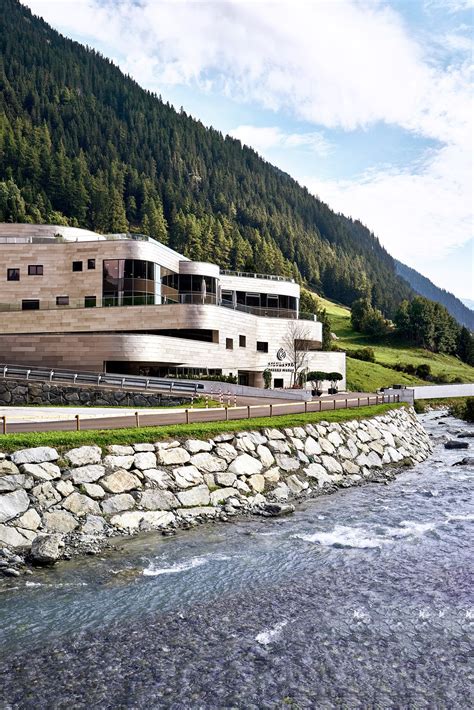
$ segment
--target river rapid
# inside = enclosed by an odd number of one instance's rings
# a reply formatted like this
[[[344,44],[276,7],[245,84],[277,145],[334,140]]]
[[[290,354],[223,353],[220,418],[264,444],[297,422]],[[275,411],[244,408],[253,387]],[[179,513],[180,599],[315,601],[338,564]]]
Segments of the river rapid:
[[[467,452],[444,450],[443,442],[469,426],[435,412],[420,417],[433,439],[434,453],[427,461],[402,473],[394,482],[349,489],[303,503],[291,517],[275,519],[250,518],[225,524],[203,526],[168,539],[154,534],[122,543],[120,551],[106,556],[75,560],[15,581],[0,591],[0,708],[171,708],[175,709],[268,708],[468,708],[474,706],[472,675],[468,664],[474,620],[472,550],[474,469],[451,464],[474,452],[474,438]]]

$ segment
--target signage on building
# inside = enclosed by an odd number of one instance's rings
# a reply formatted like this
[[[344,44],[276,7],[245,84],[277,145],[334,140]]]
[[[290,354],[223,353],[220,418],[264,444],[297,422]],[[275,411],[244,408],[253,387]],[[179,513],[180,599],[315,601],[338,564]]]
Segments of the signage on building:
[[[279,348],[276,354],[277,361],[268,362],[267,367],[271,372],[281,373],[282,372],[293,372],[294,368],[294,363],[290,361],[286,362],[287,354],[283,348]]]

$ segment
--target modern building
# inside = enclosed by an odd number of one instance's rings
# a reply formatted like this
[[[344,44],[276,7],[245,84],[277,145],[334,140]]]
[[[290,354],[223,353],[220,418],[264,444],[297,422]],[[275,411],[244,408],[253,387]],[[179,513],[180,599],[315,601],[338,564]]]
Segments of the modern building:
[[[290,386],[293,369],[288,339],[292,335],[308,349],[306,367],[327,372],[338,371],[345,377],[345,358],[343,353],[321,351],[322,326],[314,317],[299,313],[300,286],[292,280],[279,276],[223,271],[215,264],[192,261],[160,243],[143,235],[100,235],[86,230],[50,225],[0,224],[0,362],[71,369],[165,376],[186,375],[195,379],[202,375],[235,374],[240,384],[263,386],[263,370],[272,370],[274,388]]]

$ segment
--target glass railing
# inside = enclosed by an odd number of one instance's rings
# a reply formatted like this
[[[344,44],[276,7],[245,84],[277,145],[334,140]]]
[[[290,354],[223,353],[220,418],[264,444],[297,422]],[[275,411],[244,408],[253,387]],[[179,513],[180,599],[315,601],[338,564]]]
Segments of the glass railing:
[[[228,270],[220,270],[220,274],[223,275],[240,277],[260,279],[279,281],[283,281],[293,283],[296,281],[292,278],[279,275],[257,273]]]

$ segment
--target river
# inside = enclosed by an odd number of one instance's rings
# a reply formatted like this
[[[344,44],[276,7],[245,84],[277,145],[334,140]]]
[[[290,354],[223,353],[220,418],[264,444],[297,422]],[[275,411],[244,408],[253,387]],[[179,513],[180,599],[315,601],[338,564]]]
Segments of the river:
[[[120,552],[68,562],[17,580],[0,591],[0,708],[108,708],[237,709],[286,708],[466,708],[474,706],[472,675],[468,664],[474,622],[472,551],[474,469],[451,465],[473,451],[473,438],[468,452],[444,450],[443,442],[448,434],[468,429],[468,424],[432,413],[421,417],[436,446],[431,459],[403,473],[389,485],[373,484],[305,502],[291,517],[275,519],[250,518],[225,524],[203,526],[167,539],[155,534],[122,543]]]

